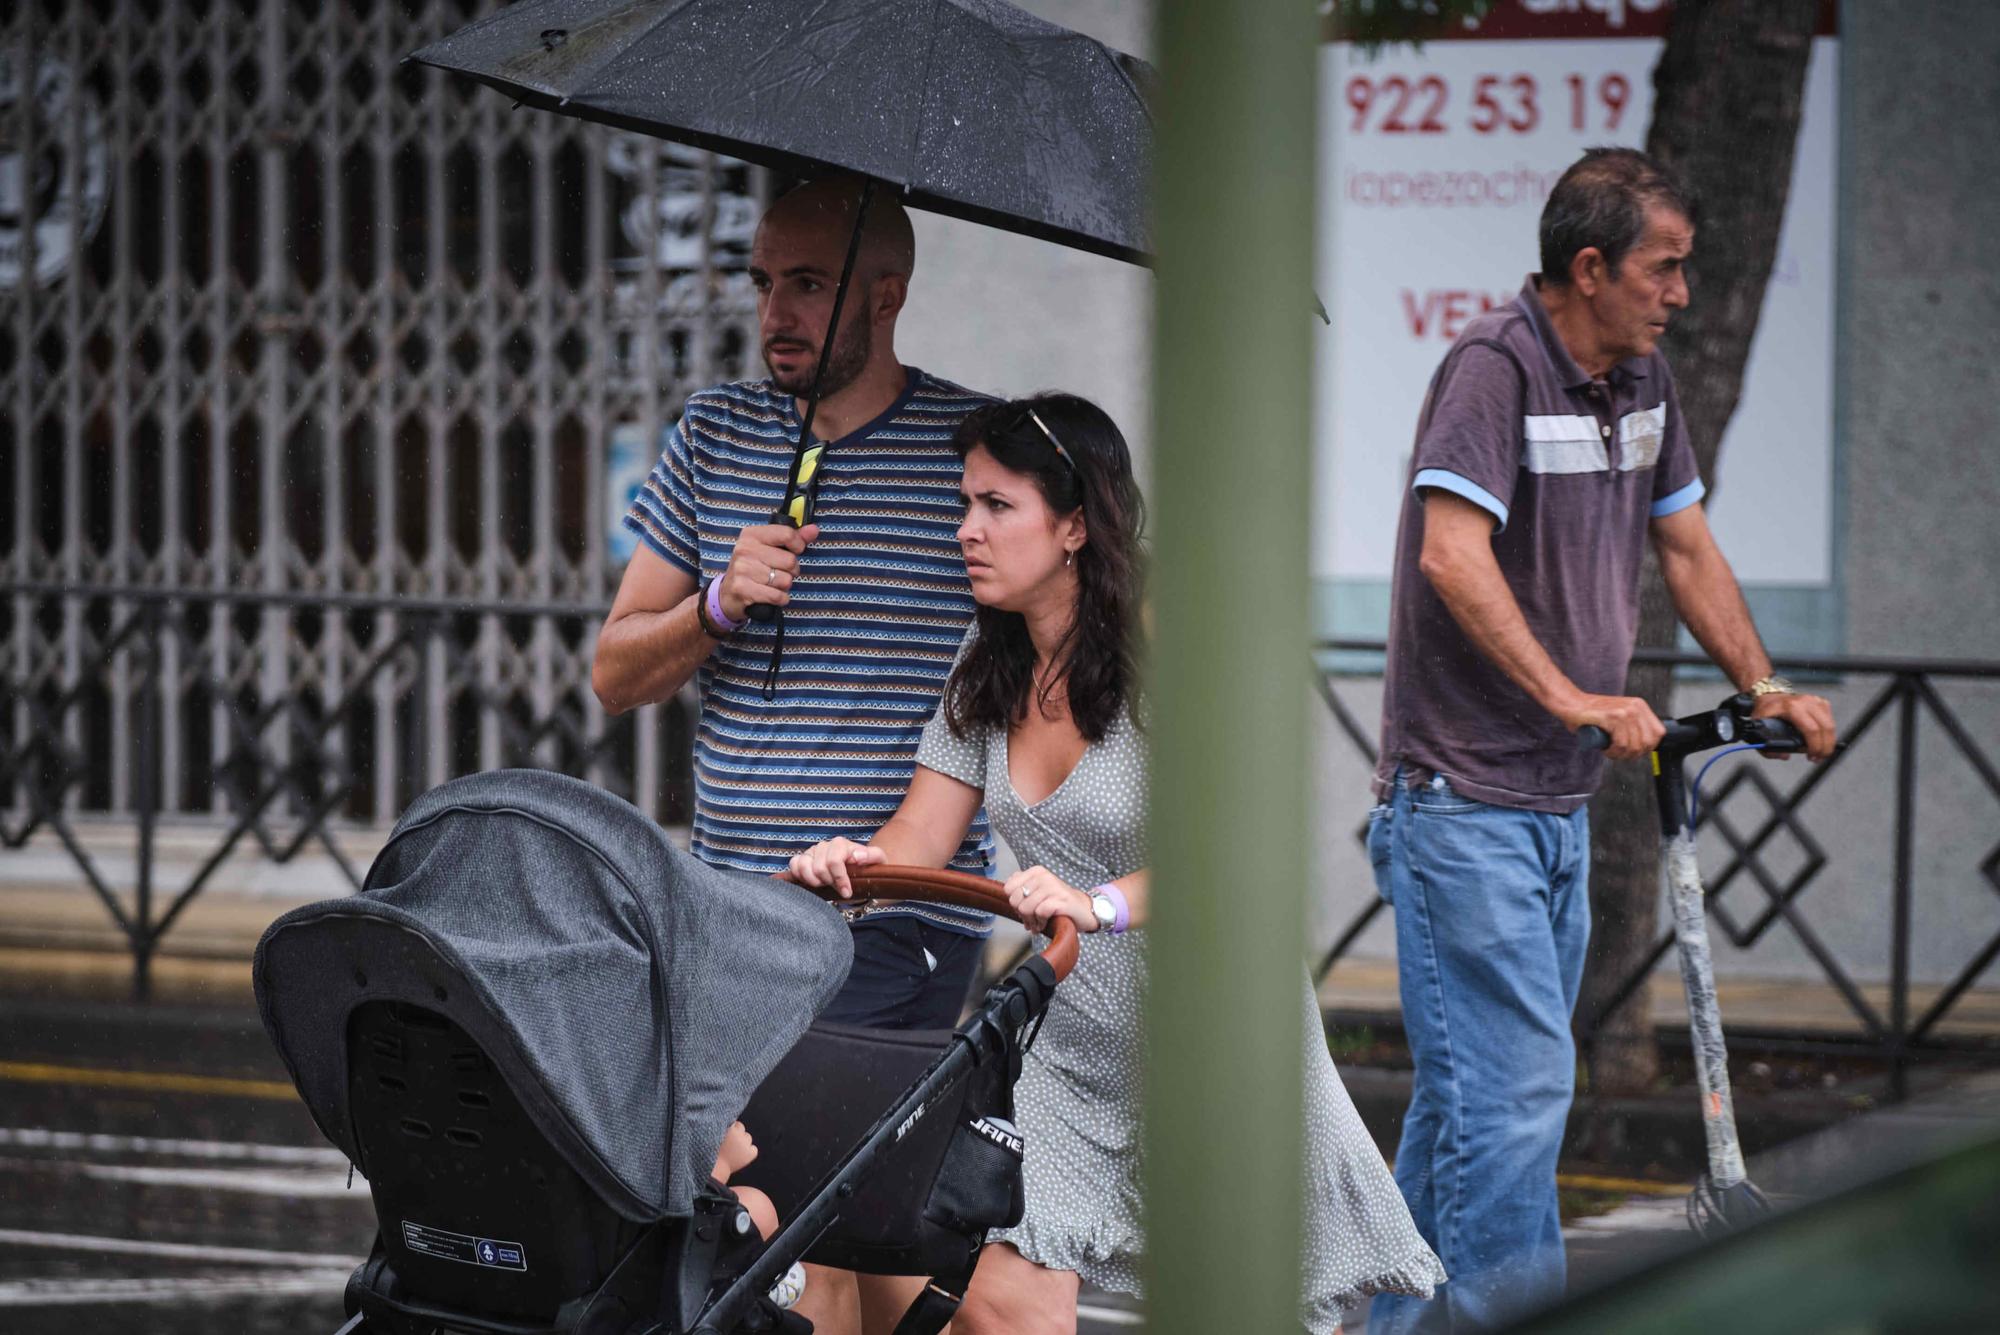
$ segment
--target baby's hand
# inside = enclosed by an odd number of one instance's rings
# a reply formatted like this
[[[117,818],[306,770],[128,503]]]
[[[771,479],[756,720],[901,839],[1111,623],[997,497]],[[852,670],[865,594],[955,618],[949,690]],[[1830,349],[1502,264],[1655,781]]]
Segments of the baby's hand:
[[[758,1148],[743,1123],[737,1121],[732,1123],[725,1136],[718,1153],[714,1175],[718,1181],[726,1182],[733,1174],[755,1161],[759,1153]]]

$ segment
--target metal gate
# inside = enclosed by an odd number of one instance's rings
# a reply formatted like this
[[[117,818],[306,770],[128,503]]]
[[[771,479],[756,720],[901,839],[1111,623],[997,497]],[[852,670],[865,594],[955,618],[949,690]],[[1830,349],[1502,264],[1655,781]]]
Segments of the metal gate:
[[[0,798],[8,843],[77,811],[233,818],[274,852],[293,851],[328,816],[387,823],[414,794],[456,773],[508,763],[555,765],[625,792],[664,820],[684,818],[686,717],[674,707],[607,722],[588,687],[595,630],[623,559],[615,516],[687,392],[755,369],[754,304],[742,267],[768,181],[742,164],[524,109],[488,90],[399,62],[404,54],[495,6],[488,0],[19,0],[0,32],[0,593]],[[308,823],[295,842],[268,828],[277,812]]]

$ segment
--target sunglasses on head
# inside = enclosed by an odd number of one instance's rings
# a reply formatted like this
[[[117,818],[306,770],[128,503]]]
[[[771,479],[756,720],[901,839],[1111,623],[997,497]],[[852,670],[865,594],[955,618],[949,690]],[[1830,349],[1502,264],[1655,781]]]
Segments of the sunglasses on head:
[[[1069,466],[1072,473],[1076,472],[1076,460],[1070,459],[1070,453],[1062,447],[1062,443],[1042,420],[1042,415],[1031,408],[1023,408],[1028,416],[1028,422],[1034,422],[1034,426],[1048,441],[1048,448],[1054,451],[1060,460]]]

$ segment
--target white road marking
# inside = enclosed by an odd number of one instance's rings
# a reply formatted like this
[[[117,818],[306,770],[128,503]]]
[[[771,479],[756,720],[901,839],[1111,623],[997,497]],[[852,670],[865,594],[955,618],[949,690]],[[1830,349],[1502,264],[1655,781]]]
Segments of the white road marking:
[[[341,1268],[344,1273],[351,1271],[361,1258],[335,1254],[292,1252],[246,1248],[158,1242],[113,1237],[8,1229],[0,1229],[0,1246],[18,1246],[246,1265],[305,1267],[317,1269]]]
[[[63,1165],[89,1179],[296,1198],[338,1198],[358,1190],[360,1200],[367,1201],[367,1181],[357,1172],[350,1187],[346,1170],[331,1173],[320,1170],[291,1171],[260,1169],[201,1168],[116,1165]],[[36,1164],[48,1161],[0,1160],[0,1165]]]
[[[165,1278],[34,1279],[0,1282],[0,1308],[11,1307],[160,1303],[243,1296],[305,1296],[342,1291],[350,1272],[346,1270],[305,1271],[290,1275]]]
[[[102,1154],[150,1154],[191,1159],[234,1160],[276,1164],[339,1168],[344,1172],[348,1161],[341,1152],[330,1147],[299,1147],[240,1142],[224,1142],[76,1133],[36,1128],[0,1128],[0,1146]]]

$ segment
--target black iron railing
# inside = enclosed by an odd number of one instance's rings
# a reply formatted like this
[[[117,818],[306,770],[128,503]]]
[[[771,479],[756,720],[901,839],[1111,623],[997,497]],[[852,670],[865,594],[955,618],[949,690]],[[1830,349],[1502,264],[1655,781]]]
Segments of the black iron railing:
[[[1911,936],[1918,895],[1914,865],[1921,832],[1917,801],[1919,721],[1926,717],[1940,729],[1992,797],[2000,802],[2000,775],[1989,744],[1982,743],[1937,688],[1942,681],[2000,681],[2000,662],[1898,659],[1827,655],[1786,660],[1778,667],[1792,675],[1839,679],[1850,685],[1876,682],[1861,708],[1840,719],[1846,749],[1781,790],[1765,765],[1738,766],[1702,803],[1696,829],[1714,831],[1728,852],[1722,866],[1705,874],[1711,920],[1737,948],[1752,948],[1780,923],[1791,931],[1852,1015],[1846,1030],[1779,1035],[1789,1047],[1867,1055],[1888,1062],[1893,1088],[1900,1091],[1906,1066],[1920,1053],[1945,1049],[1938,1027],[2000,954],[2000,929],[1972,947],[1964,964],[1921,1013],[1912,1015]],[[1883,745],[1894,748],[1891,878],[1887,906],[1891,921],[1886,1011],[1873,1003],[1816,928],[1804,893],[1829,863],[1830,854],[1805,821],[1802,811],[1833,774],[1880,754]],[[1365,668],[1319,672],[1318,688],[1340,731],[1372,769],[1377,756],[1374,720],[1362,721],[1342,698],[1336,684],[1342,676],[1380,675]],[[1672,944],[1671,932],[1663,930],[1642,962],[1618,982],[1596,1014],[1609,1015],[1641,989]],[[1324,980],[1386,906],[1373,896],[1344,926],[1318,964],[1317,976]],[[1380,642],[1336,641],[1320,645],[1322,663],[1379,662]],[[2000,896],[2000,844],[1966,849],[1966,859]],[[1641,650],[1640,661],[1690,668],[1709,668],[1706,658],[1681,652]],[[1788,875],[1773,865],[1774,843],[1788,833],[1802,855]],[[1759,893],[1751,911],[1724,894],[1745,881]],[[1735,814],[1743,798],[1754,796],[1763,814],[1740,824]],[[1580,1020],[1579,1042],[1589,1043],[1588,1020]]]
[[[146,994],[152,959],[179,917],[246,841],[279,864],[316,849],[357,886],[362,876],[346,846],[360,829],[379,829],[422,790],[453,775],[498,764],[558,768],[618,791],[669,824],[687,820],[693,799],[687,759],[692,719],[684,702],[614,720],[598,711],[588,685],[589,650],[603,606],[15,583],[0,587],[0,847],[17,848],[45,830],[60,843],[131,948],[136,992]],[[1737,948],[1750,948],[1781,924],[1796,937],[1853,1017],[1846,1031],[1795,1039],[1804,1045],[1880,1056],[1899,1074],[1914,1054],[1941,1047],[1938,1027],[2000,955],[2000,930],[1971,945],[1962,967],[1920,1012],[1913,1005],[1910,966],[1920,819],[1916,796],[1919,720],[1931,720],[1997,801],[2000,778],[1991,750],[1937,688],[1942,681],[2000,681],[2000,663],[1831,657],[1786,661],[1785,670],[1880,684],[1842,722],[1849,749],[1781,790],[1763,765],[1736,768],[1704,802],[1698,827],[1719,839],[1727,857],[1707,878],[1713,922]],[[1807,822],[1804,810],[1834,772],[1893,748],[1891,927],[1886,1006],[1875,1004],[1815,927],[1807,890],[1832,858]],[[218,621],[250,621],[280,608],[369,646],[339,680],[272,673],[246,660],[256,636],[215,634]],[[1372,767],[1376,732],[1343,701],[1337,681],[1365,675],[1380,643],[1325,643],[1321,662],[1363,665],[1319,674],[1320,690],[1341,734]],[[98,813],[131,821],[137,832],[132,902],[124,904],[78,831],[78,818]],[[216,832],[208,851],[170,897],[160,895],[154,833],[163,819]],[[10,651],[26,617],[80,621],[70,662]],[[1384,906],[1371,895],[1319,961],[1321,979],[1337,967]],[[1665,932],[1598,1013],[1609,1013],[1643,985],[1672,942]],[[2000,845],[1967,849],[1967,860],[2000,896]],[[1676,653],[1642,653],[1648,661],[1701,667],[1703,659]],[[1739,884],[1757,894],[1751,907],[1728,893]],[[1797,854],[1777,855],[1779,836],[1788,834]],[[540,654],[509,653],[539,639]],[[1753,799],[1761,814],[1738,820]]]
[[[605,719],[589,692],[587,651],[605,608],[349,596],[17,584],[0,588],[0,630],[21,630],[23,618],[75,616],[92,627],[69,664],[6,654],[0,676],[0,847],[17,848],[45,830],[61,844],[130,946],[136,995],[147,995],[152,959],[181,914],[247,840],[280,865],[316,848],[358,889],[363,874],[343,847],[349,836],[451,775],[504,764],[560,769],[621,792],[668,824],[687,820],[692,796],[687,757],[690,718],[680,702],[616,719]],[[239,637],[211,635],[219,619],[256,616],[280,608],[313,613],[322,636],[339,631],[361,639],[369,651],[337,681],[273,679]],[[137,832],[131,904],[125,904],[79,833],[78,818],[95,812],[131,820]],[[163,818],[219,829],[187,881],[161,903],[155,833]],[[551,656],[507,652],[551,634],[573,647],[563,672],[550,672]],[[310,644],[283,652],[311,659]]]

